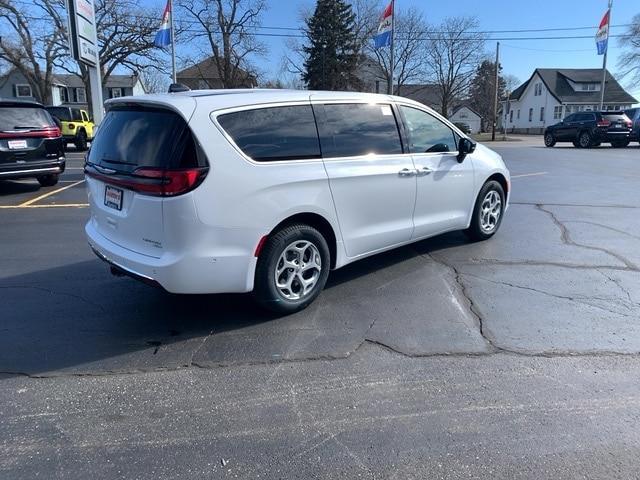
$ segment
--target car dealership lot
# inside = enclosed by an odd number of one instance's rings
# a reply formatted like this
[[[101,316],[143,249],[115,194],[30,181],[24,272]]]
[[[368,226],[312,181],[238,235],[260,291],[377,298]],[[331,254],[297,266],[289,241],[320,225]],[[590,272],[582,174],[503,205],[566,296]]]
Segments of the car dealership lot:
[[[262,313],[243,295],[184,297],[169,295],[126,278],[114,278],[86,245],[82,228],[88,214],[80,153],[68,152],[68,169],[57,186],[37,190],[35,182],[0,182],[0,372],[0,477],[121,478],[217,478],[225,475],[243,478],[457,478],[462,476],[491,478],[630,478],[637,475],[640,360],[640,148],[544,149],[540,137],[494,144],[512,172],[512,204],[499,233],[489,242],[472,244],[460,233],[449,234],[356,263],[331,274],[326,291],[307,311],[281,319]]]

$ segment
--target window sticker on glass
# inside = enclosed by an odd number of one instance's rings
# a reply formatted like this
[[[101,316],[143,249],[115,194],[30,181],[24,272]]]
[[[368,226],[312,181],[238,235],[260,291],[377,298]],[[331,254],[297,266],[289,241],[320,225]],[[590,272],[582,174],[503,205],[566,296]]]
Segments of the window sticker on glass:
[[[390,106],[388,105],[382,105],[381,108],[382,114],[385,116],[391,116],[392,114],[392,110]]]

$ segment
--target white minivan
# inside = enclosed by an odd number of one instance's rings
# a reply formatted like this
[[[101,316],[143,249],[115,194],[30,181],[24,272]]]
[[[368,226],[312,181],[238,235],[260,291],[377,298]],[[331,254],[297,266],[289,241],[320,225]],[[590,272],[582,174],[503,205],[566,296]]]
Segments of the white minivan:
[[[499,154],[475,143],[443,117],[421,104],[399,97],[348,92],[320,92],[252,89],[194,91],[113,99],[107,102],[107,112],[88,153],[85,171],[92,214],[85,229],[91,248],[119,275],[125,274],[179,294],[252,292],[261,304],[280,313],[292,313],[308,306],[322,292],[330,270],[393,248],[450,231],[464,229],[473,240],[486,240],[497,232],[508,204],[511,178]]]

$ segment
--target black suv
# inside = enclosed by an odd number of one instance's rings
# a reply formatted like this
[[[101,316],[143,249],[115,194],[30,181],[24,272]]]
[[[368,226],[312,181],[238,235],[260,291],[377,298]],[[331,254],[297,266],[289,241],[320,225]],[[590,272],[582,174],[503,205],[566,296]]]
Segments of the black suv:
[[[60,174],[65,170],[65,158],[61,133],[60,129],[49,114],[41,104],[29,101],[11,100],[0,99],[0,179],[36,178],[42,186],[52,186],[56,184]]]
[[[552,147],[558,142],[572,142],[577,148],[587,148],[598,146],[602,143],[610,143],[613,147],[620,148],[628,146],[631,140],[632,122],[623,112],[607,111],[603,112],[580,112],[569,115],[560,123],[547,127],[544,134],[544,142],[547,147]]]
[[[633,123],[633,130],[631,136],[632,140],[640,142],[640,108],[631,108],[633,109],[626,110],[625,113],[631,120]]]

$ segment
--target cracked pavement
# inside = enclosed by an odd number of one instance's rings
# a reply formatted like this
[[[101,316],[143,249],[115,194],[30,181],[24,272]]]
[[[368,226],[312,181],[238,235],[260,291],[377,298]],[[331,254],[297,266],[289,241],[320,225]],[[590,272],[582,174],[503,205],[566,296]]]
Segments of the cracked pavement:
[[[637,189],[640,149],[540,149],[533,139],[496,146],[514,175],[512,205],[497,236],[488,242],[471,244],[461,233],[451,233],[362,261],[332,273],[326,291],[307,311],[280,319],[263,314],[243,295],[182,297],[165,294],[128,279],[114,278],[86,247],[81,229],[87,210],[0,211],[2,226],[0,268],[0,382],[0,477],[30,478],[47,469],[57,477],[83,478],[82,458],[95,462],[97,451],[105,448],[108,461],[98,463],[99,475],[111,478],[217,478],[222,475],[256,478],[307,477],[428,478],[584,478],[632,478],[640,446],[637,431],[640,366],[640,196]],[[117,472],[118,459],[138,457],[131,476]],[[540,171],[546,175],[520,178],[516,175]],[[165,465],[152,463],[168,453]],[[195,453],[191,472],[186,459]],[[225,454],[234,460],[223,466]]]

